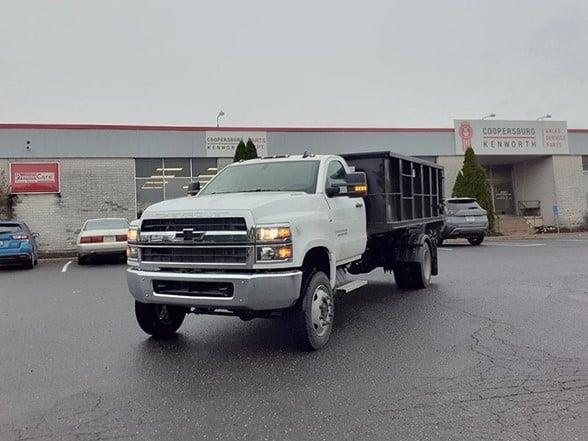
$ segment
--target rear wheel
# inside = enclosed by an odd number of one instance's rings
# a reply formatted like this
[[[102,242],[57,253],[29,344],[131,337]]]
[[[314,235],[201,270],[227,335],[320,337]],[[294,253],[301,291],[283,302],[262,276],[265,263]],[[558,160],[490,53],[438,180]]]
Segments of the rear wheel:
[[[148,304],[139,302],[135,302],[135,312],[137,321],[142,330],[146,333],[156,338],[169,338],[174,335],[181,325],[185,317],[185,309],[175,306],[170,305]]]
[[[27,269],[33,269],[35,264],[34,256],[32,255],[31,254],[30,260],[26,261],[25,265],[23,266]]]
[[[411,264],[407,263],[394,269],[394,273],[395,281],[397,285],[400,289],[408,289],[412,288],[412,271]]]
[[[412,269],[412,287],[418,289],[426,288],[430,286],[432,274],[432,250],[429,241],[424,241],[421,249],[419,262],[414,263]]]
[[[85,265],[87,261],[87,257],[86,256],[78,255],[77,260],[78,265],[83,266],[81,265]]]
[[[395,280],[399,288],[404,289],[420,289],[429,287],[431,283],[432,271],[433,266],[432,257],[432,252],[430,242],[428,240],[424,241],[419,254],[419,262],[405,262],[400,265],[394,270]]]
[[[334,315],[334,298],[329,279],[323,272],[314,272],[305,281],[301,289],[301,294],[299,302],[290,310],[289,315],[290,323],[294,339],[296,343],[301,349],[310,351],[320,349],[326,345],[330,337],[332,330]]]
[[[484,238],[483,234],[482,236],[478,236],[473,238],[468,238],[469,243],[473,246],[477,246],[481,244],[483,242]]]

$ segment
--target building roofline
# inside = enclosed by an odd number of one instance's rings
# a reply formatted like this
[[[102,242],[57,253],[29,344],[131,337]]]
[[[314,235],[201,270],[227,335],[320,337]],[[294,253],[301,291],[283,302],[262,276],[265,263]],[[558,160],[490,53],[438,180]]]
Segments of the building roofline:
[[[407,128],[367,127],[241,127],[189,126],[171,126],[149,125],[124,125],[102,124],[48,124],[26,123],[0,123],[0,129],[29,129],[52,130],[131,130],[158,131],[186,131],[191,132],[214,131],[255,131],[278,132],[453,132],[454,128]]]
[[[192,132],[215,131],[239,131],[292,132],[354,133],[365,133],[367,132],[378,133],[454,133],[454,128],[443,128],[437,127],[433,128],[417,127],[258,127],[240,127],[190,126],[140,125],[106,124],[53,124],[31,123],[0,123],[0,129],[43,130],[115,130],[138,131],[181,131]],[[584,133],[588,134],[588,129],[568,129],[568,133]]]

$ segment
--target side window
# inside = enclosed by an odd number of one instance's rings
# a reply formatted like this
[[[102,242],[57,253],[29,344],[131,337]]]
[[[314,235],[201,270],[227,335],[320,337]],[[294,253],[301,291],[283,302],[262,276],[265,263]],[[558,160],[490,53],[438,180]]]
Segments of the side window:
[[[337,186],[343,187],[341,191],[346,193],[346,186],[345,188],[346,178],[346,173],[345,169],[343,165],[340,161],[334,160],[329,163],[327,170],[326,187]]]

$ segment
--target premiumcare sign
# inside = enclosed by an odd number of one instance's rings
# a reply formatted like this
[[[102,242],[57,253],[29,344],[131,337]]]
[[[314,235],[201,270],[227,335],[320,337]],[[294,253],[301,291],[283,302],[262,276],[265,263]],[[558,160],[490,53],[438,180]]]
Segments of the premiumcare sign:
[[[562,154],[569,153],[567,125],[566,121],[528,121],[476,120],[454,120],[455,134],[455,146],[457,154],[462,154],[471,146],[477,154],[486,155],[523,155],[536,154],[541,155]]]
[[[34,193],[60,193],[60,174],[59,163],[55,162],[45,162],[41,163],[27,162],[22,163],[10,163],[10,181],[11,193],[19,194]]]
[[[267,156],[267,133],[254,131],[219,131],[206,131],[206,157],[234,157],[238,143],[242,140],[246,143],[250,138],[255,145],[258,156],[263,157]]]

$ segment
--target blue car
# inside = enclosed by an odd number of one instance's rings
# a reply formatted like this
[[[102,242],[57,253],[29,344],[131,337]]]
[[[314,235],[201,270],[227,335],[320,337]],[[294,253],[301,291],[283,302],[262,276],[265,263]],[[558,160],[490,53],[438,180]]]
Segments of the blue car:
[[[38,254],[38,249],[36,239],[38,235],[31,232],[29,228],[24,222],[14,221],[0,221],[0,265],[22,265],[28,268],[32,268],[37,264]]]

